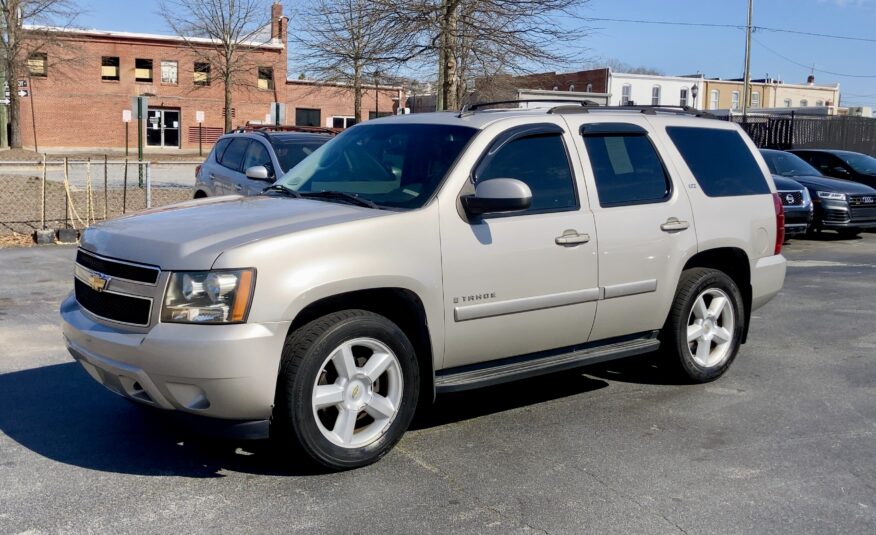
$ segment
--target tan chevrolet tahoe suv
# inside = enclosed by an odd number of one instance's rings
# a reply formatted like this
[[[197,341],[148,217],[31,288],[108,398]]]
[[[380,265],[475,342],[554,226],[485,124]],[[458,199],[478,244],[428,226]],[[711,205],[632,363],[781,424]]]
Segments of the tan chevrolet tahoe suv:
[[[752,312],[780,292],[785,274],[782,210],[768,168],[753,144],[735,124],[697,117],[687,111],[648,107],[616,109],[566,105],[531,109],[483,109],[392,117],[360,123],[319,148],[261,195],[220,197],[191,201],[109,221],[85,231],[74,267],[74,290],[61,307],[63,330],[70,353],[96,381],[118,394],[145,405],[209,418],[249,437],[271,435],[296,454],[335,470],[376,462],[397,443],[419,405],[431,403],[436,393],[469,389],[658,350],[690,382],[712,381],[727,370],[747,336]]]

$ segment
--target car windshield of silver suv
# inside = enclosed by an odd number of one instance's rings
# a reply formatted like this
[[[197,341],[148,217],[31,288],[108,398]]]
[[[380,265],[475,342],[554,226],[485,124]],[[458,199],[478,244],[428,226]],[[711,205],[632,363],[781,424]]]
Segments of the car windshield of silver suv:
[[[372,125],[362,124],[350,129],[321,147],[282,177],[276,184],[307,197],[319,197],[324,200],[363,204],[353,199],[368,201],[376,206],[407,209],[420,208],[431,197],[449,169],[477,130],[462,126],[426,124],[394,124]]]

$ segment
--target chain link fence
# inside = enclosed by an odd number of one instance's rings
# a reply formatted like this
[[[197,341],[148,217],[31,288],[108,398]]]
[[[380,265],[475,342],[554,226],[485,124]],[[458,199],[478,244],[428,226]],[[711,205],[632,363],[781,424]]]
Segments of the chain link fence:
[[[64,158],[35,161],[0,161],[0,237],[11,235],[29,235],[40,229],[70,228],[80,230],[95,223],[151,207],[163,206],[192,198],[196,166],[201,162],[189,161],[172,161],[140,162],[135,160],[75,159]]]

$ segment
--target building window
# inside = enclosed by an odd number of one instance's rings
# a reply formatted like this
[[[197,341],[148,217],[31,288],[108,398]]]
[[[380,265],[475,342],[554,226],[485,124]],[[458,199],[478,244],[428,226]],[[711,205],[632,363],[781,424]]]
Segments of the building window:
[[[631,84],[626,84],[622,86],[621,105],[625,106],[626,105],[630,105],[632,101],[631,96]]]
[[[153,83],[153,60],[137,58],[135,61],[135,82]]]
[[[688,106],[688,95],[689,91],[688,88],[681,88],[680,91],[680,98],[679,102],[680,106],[685,107],[683,106]]]
[[[731,109],[734,110],[739,110],[740,108],[740,92],[738,91],[733,91],[731,94]]]
[[[784,107],[786,108],[790,108],[792,105],[792,100],[790,99],[784,99]]]
[[[658,84],[652,87],[651,105],[655,106],[659,106],[661,98],[661,88]]]
[[[195,86],[209,86],[211,82],[211,71],[209,63],[196,62],[194,65],[194,74],[193,78]]]
[[[273,67],[258,67],[258,89],[265,90],[274,90]]]
[[[120,62],[119,57],[109,57],[105,56],[101,58],[101,78],[105,81],[120,81]]]
[[[161,61],[161,84],[176,85],[178,84],[178,63],[175,61]]]
[[[800,103],[800,107],[808,107],[808,100],[806,99],[801,99]]]
[[[295,126],[321,126],[321,109],[296,108],[295,113]]]
[[[557,91],[559,90],[559,86],[555,85],[554,85],[552,89],[553,91]]]
[[[588,83],[586,86],[586,87],[585,91],[589,93],[593,91],[593,85],[592,83]]]
[[[356,124],[357,122],[353,116],[335,116],[331,118],[332,122],[331,126],[334,128],[345,129],[350,127]]]
[[[575,86],[574,84],[570,84],[568,91],[572,92],[575,91]]]
[[[756,109],[761,107],[760,97],[760,93],[756,91],[751,94],[751,107]]]
[[[711,90],[710,93],[709,109],[714,110],[718,109],[720,93],[719,90]]]
[[[31,76],[40,77],[47,77],[47,53],[35,53],[30,55],[27,61],[27,67]]]
[[[822,107],[825,105],[823,100],[817,100],[815,105],[818,107]]]

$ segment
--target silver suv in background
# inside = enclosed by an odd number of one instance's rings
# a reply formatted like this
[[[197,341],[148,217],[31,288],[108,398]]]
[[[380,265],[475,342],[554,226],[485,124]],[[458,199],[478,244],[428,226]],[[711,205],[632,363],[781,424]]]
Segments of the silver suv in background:
[[[226,195],[256,195],[334,136],[334,132],[328,129],[317,129],[293,127],[280,127],[284,130],[276,131],[271,128],[260,129],[250,127],[222,136],[214,146],[204,163],[196,168],[196,180],[193,197],[198,198]]]

